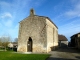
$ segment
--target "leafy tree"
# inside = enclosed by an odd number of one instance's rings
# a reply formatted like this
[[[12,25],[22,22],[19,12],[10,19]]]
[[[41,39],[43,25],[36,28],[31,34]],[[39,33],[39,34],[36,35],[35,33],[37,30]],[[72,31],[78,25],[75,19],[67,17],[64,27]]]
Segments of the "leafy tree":
[[[2,36],[0,39],[0,46],[4,48],[5,48],[5,52],[6,51],[6,47],[7,48],[9,43],[11,39],[9,36]]]
[[[14,42],[18,42],[18,38],[16,38],[15,37]]]
[[[1,37],[0,39],[0,48],[2,46]]]

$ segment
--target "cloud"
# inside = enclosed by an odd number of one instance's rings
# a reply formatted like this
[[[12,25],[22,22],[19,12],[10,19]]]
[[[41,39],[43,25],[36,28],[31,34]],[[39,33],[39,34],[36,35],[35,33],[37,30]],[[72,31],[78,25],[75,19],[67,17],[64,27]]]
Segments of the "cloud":
[[[0,1],[0,12],[3,12],[8,11],[14,6],[12,4],[8,2],[3,0],[4,1]]]
[[[19,37],[18,36],[18,30],[19,32],[18,28],[19,30],[19,25],[17,23],[14,27],[7,30],[10,35],[14,37],[13,38]]]
[[[18,24],[15,25],[10,27],[5,27],[6,26],[2,27],[2,29],[0,29],[2,31],[0,32],[0,36],[6,35],[6,36],[8,35],[11,36],[12,38],[15,38],[18,37],[18,28],[19,28]],[[4,27],[5,27],[5,28]]]
[[[80,0],[71,0],[70,4],[71,2],[70,7],[70,8],[64,12],[53,19],[54,20],[56,21],[56,25],[57,24],[59,29],[57,30],[59,30],[59,34],[61,34],[65,35],[68,39],[69,40],[70,40],[70,36],[72,36],[72,35],[77,33],[80,32]]]
[[[77,16],[80,17],[80,14]]]
[[[0,27],[1,29],[2,25],[0,22]]]
[[[80,13],[80,1],[79,0],[75,0],[77,1],[73,3],[74,5],[73,4],[73,9],[70,9],[70,11],[67,11],[65,14],[65,16],[70,17],[75,17],[73,18],[78,17],[79,17]],[[72,0],[72,2],[73,2],[73,1]]]
[[[13,20],[6,20],[8,21],[3,20],[1,21],[0,22],[0,29],[4,29],[7,28],[10,29],[8,28],[13,27]]]
[[[10,6],[10,3],[8,3],[5,1],[0,1],[0,5],[3,6]]]
[[[71,36],[76,33],[80,32],[80,23],[78,22],[80,22],[79,18],[78,20],[74,20],[64,25],[60,26],[59,27],[59,34],[63,34],[64,35],[70,40],[70,36]]]
[[[34,0],[36,1],[28,0],[22,0],[24,1],[20,0],[13,0],[9,1],[5,0],[6,1],[2,0],[3,1],[0,0],[0,14],[1,12],[0,17],[0,31],[1,29],[0,36],[2,36],[4,34],[9,35],[13,38],[14,38],[18,37],[18,33],[19,29],[18,31],[19,28],[18,23],[21,19],[25,18],[25,16],[29,15],[27,14],[29,11],[29,9],[33,7],[34,8],[35,7],[39,7],[37,6],[43,5],[41,4],[45,1],[41,0]],[[19,19],[20,19],[20,20],[19,21]]]
[[[13,21],[11,20],[6,21],[8,22],[4,22],[5,26],[8,27],[12,27]]]
[[[31,5],[29,4],[31,4],[31,0],[22,0],[24,1],[20,0],[11,0],[14,2],[9,1],[11,2],[4,0],[6,1],[2,0],[4,1],[0,1],[0,14],[1,12],[0,17],[0,32],[1,30],[0,35],[1,37],[4,33],[5,34],[7,35],[8,34],[13,37],[13,38],[18,37],[18,23],[23,17],[24,19],[24,15],[27,14],[28,11],[27,8],[28,10]],[[20,19],[20,20],[19,21],[19,19]]]
[[[13,17],[11,13],[7,12],[3,13],[0,15],[0,21],[2,26],[4,26],[4,28],[7,27],[11,27],[13,23]]]
[[[58,26],[62,26],[64,24],[68,24],[66,23],[70,22],[75,19],[76,21],[76,17],[78,19],[80,19],[80,0],[70,0],[69,3],[71,3],[67,5],[68,9],[66,8],[65,10],[61,10],[60,12],[61,13],[56,16],[57,17],[52,18],[54,21]],[[60,8],[64,6],[66,7],[66,5],[59,5],[61,6],[56,6],[57,8],[60,7]],[[65,3],[65,2],[64,1],[64,3]],[[63,11],[64,11],[64,12],[63,13]]]
[[[2,18],[12,18],[12,14],[8,12],[1,14],[0,18],[1,17]]]
[[[40,7],[39,6],[41,5],[46,1],[44,0],[38,0],[34,1],[34,6]]]

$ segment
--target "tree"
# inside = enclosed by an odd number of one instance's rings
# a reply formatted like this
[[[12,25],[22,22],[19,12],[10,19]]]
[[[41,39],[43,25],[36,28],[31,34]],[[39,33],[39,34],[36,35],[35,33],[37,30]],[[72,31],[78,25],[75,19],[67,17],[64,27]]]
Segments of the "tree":
[[[1,37],[0,39],[0,48],[2,46]]]
[[[11,39],[10,36],[2,36],[0,39],[0,46],[6,49],[4,50],[6,51],[7,46],[8,48],[8,43],[9,43]]]
[[[18,38],[16,38],[15,37],[14,42],[18,42]]]

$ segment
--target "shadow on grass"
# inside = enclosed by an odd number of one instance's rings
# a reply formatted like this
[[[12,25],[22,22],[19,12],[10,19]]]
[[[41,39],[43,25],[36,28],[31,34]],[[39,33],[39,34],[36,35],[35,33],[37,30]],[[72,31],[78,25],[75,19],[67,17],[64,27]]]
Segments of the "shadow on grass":
[[[70,59],[62,58],[50,57],[45,60],[76,60],[74,59]]]
[[[80,51],[78,49],[74,48],[69,48],[65,47],[67,48],[57,48],[59,49],[55,51],[63,52],[74,53],[80,53]]]
[[[80,60],[80,56],[76,56],[76,58]]]

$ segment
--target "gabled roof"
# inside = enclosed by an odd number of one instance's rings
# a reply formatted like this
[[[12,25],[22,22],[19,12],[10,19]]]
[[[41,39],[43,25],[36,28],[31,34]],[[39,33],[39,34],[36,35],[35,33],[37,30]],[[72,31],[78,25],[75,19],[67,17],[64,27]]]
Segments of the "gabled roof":
[[[68,39],[63,35],[58,35],[59,42],[60,41],[68,41]]]
[[[52,20],[48,17],[44,16],[34,15],[35,16],[42,17],[47,19],[53,24],[54,24],[57,29],[59,28],[52,22]]]
[[[58,28],[52,21],[49,17],[36,15],[34,13],[34,9],[31,9],[30,11],[30,15],[26,18],[21,21],[19,22],[21,22],[31,16],[32,17],[33,15],[33,17],[37,16],[38,17],[42,17],[47,19],[54,25],[55,25],[56,28],[58,29]]]
[[[76,36],[79,34],[80,34],[80,32],[78,33],[77,33],[71,36],[71,37]]]

